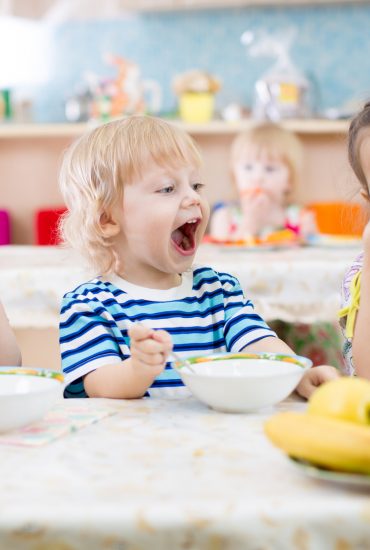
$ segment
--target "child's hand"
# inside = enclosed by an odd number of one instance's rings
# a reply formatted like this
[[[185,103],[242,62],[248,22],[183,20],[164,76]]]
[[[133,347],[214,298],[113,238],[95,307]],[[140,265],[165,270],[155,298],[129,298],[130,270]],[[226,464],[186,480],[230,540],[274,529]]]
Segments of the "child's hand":
[[[168,355],[172,349],[172,342],[170,334],[163,330],[154,330],[138,323],[129,328],[128,334],[131,340],[131,355],[132,367],[137,373],[154,380],[164,369]]]
[[[296,390],[298,394],[307,399],[309,398],[316,388],[325,382],[340,377],[340,375],[337,370],[333,367],[325,365],[314,367],[305,373],[297,387]]]
[[[241,205],[243,216],[242,232],[246,234],[256,235],[261,232],[264,228],[272,226],[280,227],[284,225],[285,217],[285,210],[283,205],[279,204],[272,198],[268,192],[262,191],[256,194],[249,195],[245,192],[241,198]]]

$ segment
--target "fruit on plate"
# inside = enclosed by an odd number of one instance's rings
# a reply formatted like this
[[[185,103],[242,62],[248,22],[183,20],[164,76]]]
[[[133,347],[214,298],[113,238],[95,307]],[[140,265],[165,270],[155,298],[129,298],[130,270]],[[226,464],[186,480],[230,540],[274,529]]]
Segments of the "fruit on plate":
[[[274,231],[268,234],[261,240],[265,243],[273,244],[286,243],[296,243],[300,241],[300,240],[296,233],[292,229],[286,228],[288,229],[283,229]]]
[[[274,444],[292,457],[305,460],[324,468],[341,471],[361,473],[370,475],[370,427],[334,418],[294,412],[282,412],[273,416],[265,422],[264,429],[267,436]]]
[[[329,381],[319,387],[312,395],[308,403],[307,412],[310,415],[322,416],[345,420],[346,421],[370,425],[370,381],[362,378],[350,377],[344,377]]]

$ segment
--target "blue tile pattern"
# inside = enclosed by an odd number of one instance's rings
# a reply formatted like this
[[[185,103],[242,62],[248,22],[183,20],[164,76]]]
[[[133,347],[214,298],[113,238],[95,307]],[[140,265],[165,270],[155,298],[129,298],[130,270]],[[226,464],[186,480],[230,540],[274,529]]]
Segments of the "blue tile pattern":
[[[342,104],[355,97],[367,97],[370,93],[370,4],[285,7],[256,7],[163,13],[143,13],[112,21],[68,22],[55,28],[53,35],[53,62],[49,81],[35,93],[35,115],[38,121],[62,121],[64,117],[64,100],[78,85],[84,72],[89,71],[108,76],[113,75],[115,71],[101,59],[104,52],[111,51],[134,61],[140,64],[144,77],[157,79],[162,85],[164,98],[163,107],[166,112],[176,108],[176,99],[171,89],[171,80],[174,74],[196,67],[207,70],[218,75],[223,80],[223,88],[218,97],[219,106],[235,99],[251,105],[254,81],[273,63],[270,58],[248,58],[240,42],[240,36],[247,28],[256,31],[265,29],[277,32],[293,25],[299,30],[291,56],[296,64],[311,77],[317,89],[317,106],[318,110]]]

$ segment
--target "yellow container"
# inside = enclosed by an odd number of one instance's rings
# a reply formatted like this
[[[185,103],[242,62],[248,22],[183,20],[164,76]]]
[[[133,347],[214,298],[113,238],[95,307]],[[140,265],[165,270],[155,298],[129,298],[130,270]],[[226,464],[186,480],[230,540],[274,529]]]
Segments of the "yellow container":
[[[182,120],[191,123],[201,123],[210,121],[212,119],[214,111],[214,94],[210,92],[187,92],[180,95],[179,100],[179,113]]]

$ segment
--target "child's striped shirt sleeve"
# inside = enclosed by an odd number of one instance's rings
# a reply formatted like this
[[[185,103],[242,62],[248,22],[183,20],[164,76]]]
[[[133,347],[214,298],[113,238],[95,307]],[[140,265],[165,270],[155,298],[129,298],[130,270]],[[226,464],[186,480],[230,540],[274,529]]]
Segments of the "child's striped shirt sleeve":
[[[222,282],[222,286],[224,295],[225,321],[224,334],[227,350],[233,352],[238,352],[247,346],[266,337],[276,337],[275,333],[255,311],[252,301],[245,298],[243,291],[238,280],[234,277],[228,274],[220,273],[219,275]]]
[[[60,342],[62,366],[65,377],[66,385],[76,378],[75,372],[81,377],[101,366],[111,364],[119,363],[130,355],[125,339],[107,309],[103,307],[104,301],[104,291],[95,285],[91,290],[87,284],[76,292],[66,294],[62,302],[60,322]],[[128,351],[125,356],[125,347]]]

